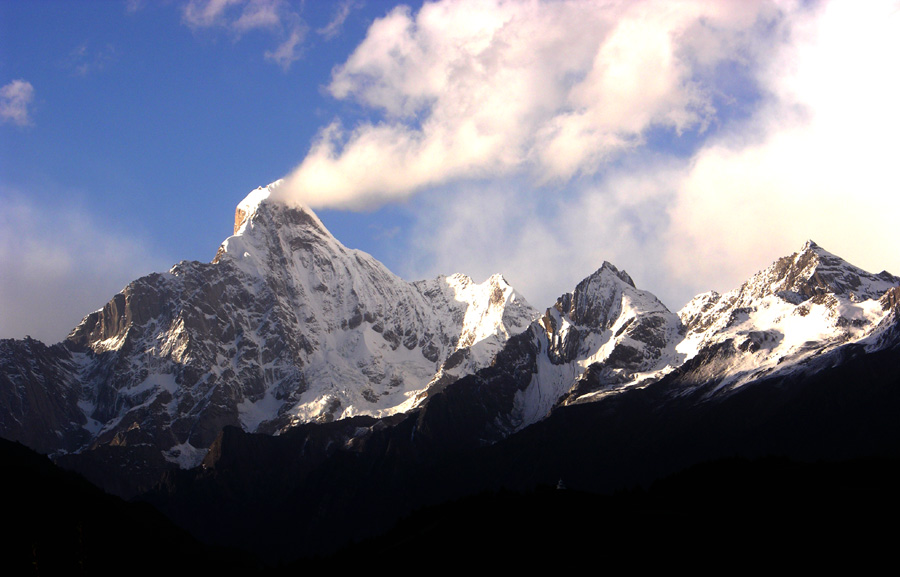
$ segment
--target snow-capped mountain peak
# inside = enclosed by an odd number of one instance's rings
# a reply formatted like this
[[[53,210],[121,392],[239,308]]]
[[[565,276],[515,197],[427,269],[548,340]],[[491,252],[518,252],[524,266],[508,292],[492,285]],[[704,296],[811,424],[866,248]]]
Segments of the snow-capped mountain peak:
[[[528,382],[516,393],[513,416],[510,420],[512,428],[522,428],[543,418],[556,405],[588,400],[597,396],[655,379],[672,369],[678,357],[674,347],[683,335],[683,328],[678,316],[671,312],[651,293],[637,288],[629,275],[608,262],[604,262],[599,269],[579,283],[573,292],[564,294],[531,326],[532,346],[526,351],[533,351],[532,370]]]
[[[799,252],[780,258],[737,288],[721,295],[715,292],[698,295],[678,313],[687,330],[687,335],[677,348],[689,359],[702,350],[715,351],[706,355],[718,358],[718,374],[729,375],[722,384],[723,388],[733,387],[769,372],[787,372],[802,366],[811,358],[849,342],[860,341],[877,331],[889,309],[884,303],[888,293],[900,284],[900,279],[886,272],[871,274],[830,253],[812,241],[807,241]]]
[[[345,247],[331,234],[310,208],[284,205],[273,196],[279,182],[255,189],[236,205],[234,233],[222,243],[212,263],[180,262],[167,273],[152,274],[132,282],[102,309],[87,316],[66,341],[79,357],[72,365],[74,389],[81,392],[74,412],[82,414],[80,437],[95,445],[152,444],[170,461],[187,466],[194,465],[224,425],[234,425],[251,432],[276,433],[302,423],[363,415],[383,416],[410,409],[426,397],[425,391],[441,377],[442,384],[486,366],[509,337],[526,329],[537,313],[497,274],[479,285],[462,274],[415,282],[404,281],[366,253]],[[445,361],[454,353],[466,358],[445,371]]]
[[[236,207],[235,211],[234,234],[236,235],[244,229],[244,224],[248,222],[250,217],[254,215],[260,204],[264,201],[269,198],[273,186],[277,186],[277,182],[265,187],[259,187],[255,190],[249,193]]]
[[[898,307],[900,279],[887,273],[867,273],[808,240],[798,252],[779,259],[735,289],[723,294],[712,291],[696,296],[675,316],[651,293],[637,289],[629,275],[606,262],[596,272],[582,281],[573,293],[564,294],[541,318],[537,350],[546,351],[546,361],[539,355],[531,385],[520,394],[532,407],[525,423],[540,419],[555,399],[564,404],[589,401],[662,378],[703,351],[703,382],[721,380],[718,390],[727,391],[766,374],[801,370],[811,358],[850,342],[860,342],[873,334],[867,347],[875,349],[888,340],[874,337],[893,330]]]
[[[270,261],[272,250],[281,257],[299,250],[317,245],[323,246],[331,252],[341,252],[344,248],[332,235],[313,211],[305,206],[289,207],[272,198],[272,194],[282,182],[277,181],[265,187],[260,187],[248,194],[235,208],[234,234],[225,240],[219,248],[213,262],[218,262],[226,256],[236,263],[249,259],[248,263],[239,266],[247,272],[253,272],[255,267],[265,267],[264,261]],[[265,270],[256,270],[262,274],[267,274]],[[289,261],[283,260],[282,264],[286,266]]]
[[[880,297],[884,292],[897,283],[897,278],[886,272],[875,275],[858,268],[824,249],[810,239],[803,246],[800,251],[789,256],[780,258],[768,268],[754,276],[749,282],[749,288],[757,298],[769,293],[779,294],[787,300],[798,303],[815,296],[830,294],[857,302]]]
[[[831,303],[833,308],[837,302],[853,305],[880,298],[889,289],[900,284],[900,278],[885,272],[876,275],[863,270],[830,253],[812,241],[807,241],[799,252],[778,259],[770,266],[754,275],[739,287],[722,295],[715,292],[704,293],[696,297],[678,313],[691,333],[707,332],[714,325],[720,328],[736,323],[735,315],[758,309],[762,302],[782,303],[786,306],[799,307],[801,311],[808,311],[810,306]]]
[[[446,278],[447,284],[453,289],[456,300],[467,304],[459,346],[469,347],[495,334],[505,339],[524,330],[534,318],[534,311],[524,298],[516,292],[501,274],[494,274],[481,284],[477,284],[466,275],[456,274]]]

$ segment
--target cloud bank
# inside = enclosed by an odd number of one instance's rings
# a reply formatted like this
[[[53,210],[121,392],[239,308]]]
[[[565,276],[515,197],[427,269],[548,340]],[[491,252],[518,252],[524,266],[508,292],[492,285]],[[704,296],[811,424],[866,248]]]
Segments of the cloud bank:
[[[669,250],[667,262],[672,274],[684,278],[687,273],[711,283],[727,275],[736,280],[746,273],[747,263],[760,253],[772,257],[797,249],[807,237],[863,268],[877,272],[885,268],[900,274],[900,255],[895,232],[900,212],[900,187],[896,175],[897,134],[900,129],[900,82],[890,71],[900,66],[900,4],[893,2],[854,4],[830,2],[795,23],[790,44],[760,74],[773,97],[747,122],[705,145],[691,160],[668,208],[672,224],[667,233]]]
[[[501,271],[540,307],[608,260],[627,268],[636,281],[676,308],[699,291],[729,289],[777,257],[798,249],[808,237],[864,268],[900,271],[894,229],[900,206],[893,161],[897,147],[899,83],[891,72],[900,65],[900,19],[897,2],[846,3],[754,2],[444,2],[425,4],[417,14],[402,6],[372,24],[364,41],[333,74],[328,90],[334,98],[355,103],[371,120],[349,127],[337,118],[322,129],[308,154],[280,188],[284,201],[328,208],[367,209],[416,196],[417,221],[403,273],[415,277],[461,270],[475,276]]]
[[[715,117],[714,69],[724,61],[752,62],[760,46],[771,40],[773,23],[781,16],[776,6],[762,2],[623,2],[619,3],[462,1],[425,4],[415,16],[408,7],[399,7],[372,24],[364,41],[335,73],[328,89],[335,98],[353,101],[381,116],[378,120],[347,128],[338,119],[323,129],[307,157],[290,176],[283,190],[292,198],[315,207],[363,208],[406,197],[421,189],[454,181],[528,172],[539,183],[565,182],[576,176],[593,174],[619,155],[643,146],[648,129],[661,128],[678,132],[703,131]]]

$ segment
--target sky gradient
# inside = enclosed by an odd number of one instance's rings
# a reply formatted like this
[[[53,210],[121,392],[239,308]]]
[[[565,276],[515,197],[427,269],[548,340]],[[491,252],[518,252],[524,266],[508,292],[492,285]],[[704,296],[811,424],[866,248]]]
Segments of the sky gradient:
[[[0,0],[0,336],[59,342],[86,314],[99,308],[131,280],[185,259],[209,261],[231,231],[234,207],[250,190],[283,177],[282,201],[311,206],[341,243],[370,253],[408,281],[461,271],[480,281],[499,271],[536,307],[544,308],[607,260],[676,311],[698,292],[729,290],[776,258],[797,251],[808,238],[866,270],[900,272],[896,162],[900,129],[900,2],[540,2],[291,2],[280,0],[33,2]]]

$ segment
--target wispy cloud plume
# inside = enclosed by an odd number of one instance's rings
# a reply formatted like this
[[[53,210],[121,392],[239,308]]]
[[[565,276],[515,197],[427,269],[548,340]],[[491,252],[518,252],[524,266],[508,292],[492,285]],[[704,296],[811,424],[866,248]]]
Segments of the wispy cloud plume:
[[[374,23],[354,53],[334,71],[328,90],[335,98],[354,102],[370,112],[370,121],[347,127],[338,118],[324,127],[305,158],[279,190],[285,202],[363,210],[430,190],[414,203],[417,219],[402,273],[414,278],[461,270],[478,277],[501,271],[539,305],[571,287],[606,259],[618,264],[675,308],[701,290],[728,290],[776,258],[797,249],[809,237],[865,269],[900,271],[893,222],[900,209],[894,170],[895,135],[900,131],[900,86],[889,72],[900,66],[900,15],[893,1],[867,3],[865,8],[840,2],[647,2],[427,2],[417,13],[401,6]]]
[[[305,36],[305,28],[295,27],[291,32],[289,37],[283,42],[278,47],[275,51],[266,51],[265,58],[273,61],[285,70],[288,70],[293,63],[301,57],[302,42]]]
[[[283,3],[274,1],[260,0],[252,0],[245,5],[238,19],[234,21],[232,25],[235,30],[242,31],[247,31],[256,29],[277,28],[282,26],[282,20],[289,11]]]
[[[31,107],[34,100],[34,89],[30,82],[20,79],[12,81],[0,88],[0,118],[4,123],[7,122],[21,126],[26,126],[32,124],[31,111]]]
[[[200,28],[215,26],[227,26],[230,20],[226,18],[226,11],[232,6],[244,4],[245,0],[192,0],[184,6],[183,13],[184,22],[190,26]]]

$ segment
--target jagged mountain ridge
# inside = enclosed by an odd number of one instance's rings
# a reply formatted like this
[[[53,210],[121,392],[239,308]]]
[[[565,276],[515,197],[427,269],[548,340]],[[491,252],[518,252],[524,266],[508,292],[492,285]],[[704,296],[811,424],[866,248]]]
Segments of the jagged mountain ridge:
[[[498,275],[479,285],[462,274],[411,283],[400,280],[369,255],[343,247],[309,209],[283,206],[268,200],[277,183],[253,192],[236,208],[234,234],[222,243],[212,263],[181,262],[169,271],[138,279],[80,324],[63,343],[48,347],[34,340],[0,342],[0,392],[6,400],[2,434],[53,454],[70,466],[108,472],[123,469],[138,481],[114,489],[123,494],[154,482],[167,467],[197,465],[225,426],[274,435],[304,424],[365,415],[377,418],[368,425],[351,426],[340,440],[328,440],[329,451],[359,443],[377,427],[393,426],[390,416],[411,411],[430,416],[414,427],[416,437],[459,447],[489,445],[525,429],[566,406],[597,401],[664,382],[672,399],[702,390],[705,399],[728,395],[746,384],[796,371],[816,371],[823,354],[854,342],[873,352],[894,345],[900,277],[867,274],[809,241],[799,252],[779,260],[730,293],[698,295],[676,315],[649,292],[638,289],[629,275],[607,262],[540,315]]]
[[[705,399],[727,396],[743,385],[767,378],[778,379],[796,372],[812,373],[824,369],[821,360],[842,347],[859,343],[867,353],[897,345],[897,296],[900,292],[900,278],[884,272],[872,276],[809,241],[797,253],[781,258],[731,292],[699,294],[675,315],[650,293],[636,288],[628,274],[607,263],[562,297],[525,331],[509,340],[490,371],[481,370],[465,380],[478,381],[476,394],[459,390],[469,385],[458,384],[455,396],[477,404],[479,398],[490,397],[483,405],[492,416],[482,421],[477,437],[485,442],[494,442],[549,417],[557,407],[593,402],[668,379],[671,398],[687,395],[702,386]],[[691,379],[679,376],[690,371]]]
[[[427,390],[486,365],[510,334],[523,330],[537,313],[499,274],[480,284],[461,274],[410,283],[394,275],[369,255],[342,246],[309,209],[288,207],[267,200],[276,183],[253,192],[237,206],[234,234],[223,242],[212,263],[180,262],[166,273],[152,274],[132,282],[100,310],[88,315],[61,344],[42,350],[38,343],[10,341],[4,356],[4,394],[13,397],[3,418],[3,436],[25,440],[44,452],[70,452],[109,447],[154,447],[169,461],[185,466],[197,464],[224,425],[273,434],[300,423],[366,414],[380,416],[410,409],[423,400]],[[54,392],[56,406],[48,423],[36,423],[32,415],[48,404],[40,397],[46,389]],[[16,366],[23,347],[33,352],[35,371]],[[156,469],[166,466],[157,458]]]

